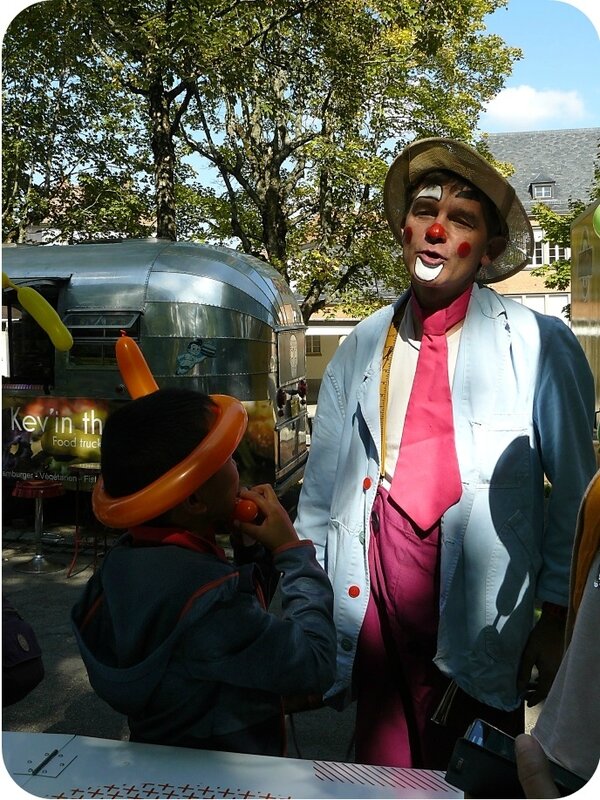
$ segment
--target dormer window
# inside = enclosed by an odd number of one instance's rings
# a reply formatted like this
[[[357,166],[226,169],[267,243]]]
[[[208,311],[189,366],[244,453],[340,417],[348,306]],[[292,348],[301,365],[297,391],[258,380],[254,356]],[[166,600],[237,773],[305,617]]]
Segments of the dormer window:
[[[555,189],[556,183],[552,176],[546,173],[538,173],[532,180],[528,187],[530,195],[533,200],[544,201],[555,199],[556,195]]]
[[[533,199],[550,199],[554,196],[552,184],[532,184],[533,194]]]

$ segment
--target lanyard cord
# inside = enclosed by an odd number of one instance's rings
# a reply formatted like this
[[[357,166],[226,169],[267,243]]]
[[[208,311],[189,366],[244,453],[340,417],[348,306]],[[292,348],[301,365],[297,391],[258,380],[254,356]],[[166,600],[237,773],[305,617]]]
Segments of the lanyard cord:
[[[392,362],[393,353],[397,338],[400,324],[406,308],[406,303],[396,311],[389,327],[383,351],[382,362],[382,369],[380,387],[380,415],[381,437],[380,478],[383,478],[385,474],[386,444],[387,411],[389,388],[389,379]]]

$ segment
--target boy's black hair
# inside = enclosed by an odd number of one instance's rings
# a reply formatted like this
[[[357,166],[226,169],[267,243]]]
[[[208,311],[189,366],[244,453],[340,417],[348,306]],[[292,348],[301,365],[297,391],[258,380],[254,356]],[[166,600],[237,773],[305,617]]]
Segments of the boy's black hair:
[[[101,443],[101,470],[106,492],[113,497],[122,497],[133,493],[150,484],[186,457],[204,438],[213,425],[216,406],[208,395],[187,389],[165,388],[129,402],[109,415],[104,427]]]
[[[418,189],[430,183],[448,184],[459,187],[467,187],[472,194],[474,199],[480,201],[489,239],[495,236],[502,236],[508,239],[508,230],[506,225],[494,203],[486,194],[460,175],[449,170],[431,170],[422,175],[415,181],[406,187],[407,211],[410,210]]]

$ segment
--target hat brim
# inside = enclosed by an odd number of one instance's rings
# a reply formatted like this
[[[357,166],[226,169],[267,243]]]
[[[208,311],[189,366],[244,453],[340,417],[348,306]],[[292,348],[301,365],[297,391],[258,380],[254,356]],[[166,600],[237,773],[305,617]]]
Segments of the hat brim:
[[[427,138],[418,140],[407,146],[391,165],[384,184],[384,207],[388,223],[396,239],[402,243],[402,231],[407,211],[406,191],[408,186],[419,180],[422,175],[434,170],[444,170],[456,173],[482,191],[494,204],[507,226],[509,234],[505,251],[488,265],[482,266],[477,274],[477,280],[487,284],[502,280],[519,271],[530,261],[533,250],[533,232],[526,212],[509,182],[484,158],[473,148],[456,140],[441,138]]]

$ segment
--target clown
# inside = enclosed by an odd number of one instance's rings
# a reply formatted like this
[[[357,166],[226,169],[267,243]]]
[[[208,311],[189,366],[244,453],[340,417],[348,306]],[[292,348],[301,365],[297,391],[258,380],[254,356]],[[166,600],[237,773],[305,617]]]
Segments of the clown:
[[[338,709],[357,698],[356,761],[381,765],[445,769],[455,742],[477,716],[516,736],[524,728],[524,698],[533,705],[546,695],[560,662],[568,595],[570,558],[578,505],[596,466],[592,440],[594,387],[586,357],[571,331],[561,320],[541,315],[493,291],[489,285],[522,270],[533,248],[533,237],[528,217],[510,184],[475,149],[454,140],[436,138],[414,141],[392,163],[384,184],[384,205],[390,228],[401,246],[411,288],[392,305],[361,321],[330,361],[321,387],[296,524],[299,534],[312,540],[334,586],[338,648],[336,681],[324,699]],[[526,691],[535,666],[539,677],[534,689]],[[548,482],[552,488],[548,504],[545,499]],[[536,605],[543,611],[534,625]]]

